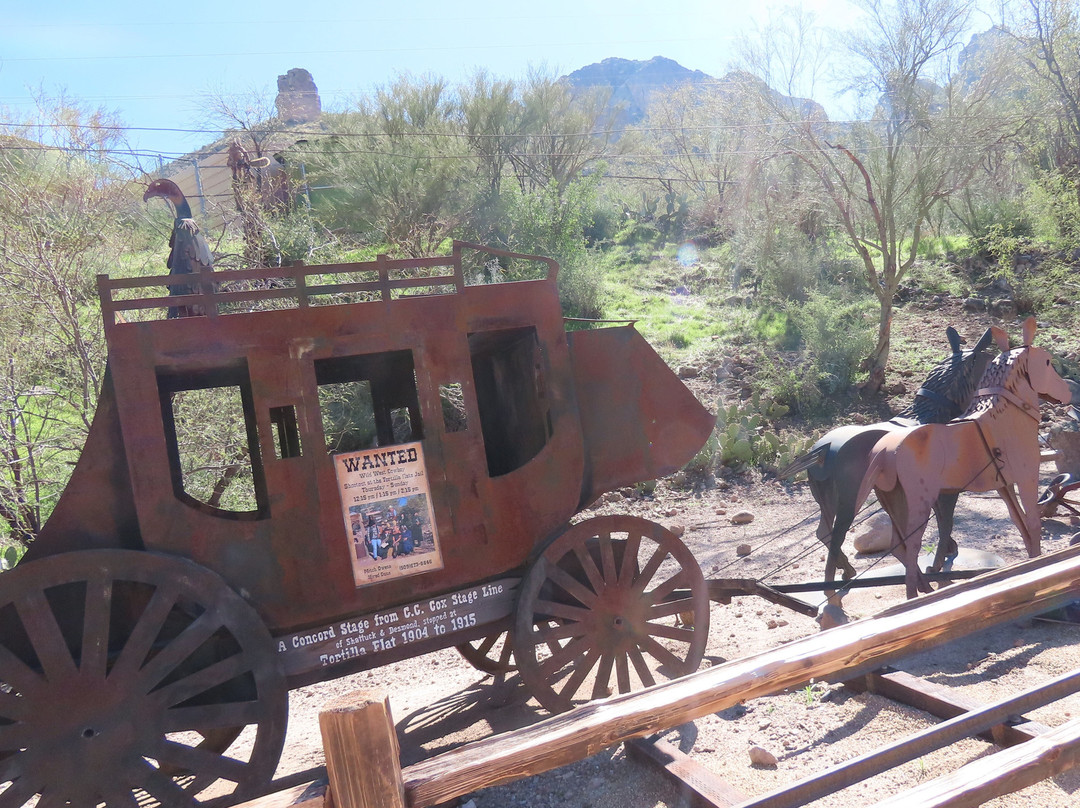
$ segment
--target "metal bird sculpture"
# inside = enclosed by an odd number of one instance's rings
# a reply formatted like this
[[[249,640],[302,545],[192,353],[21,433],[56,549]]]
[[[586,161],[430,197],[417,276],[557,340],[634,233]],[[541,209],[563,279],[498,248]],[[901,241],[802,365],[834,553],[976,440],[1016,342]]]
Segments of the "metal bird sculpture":
[[[208,245],[192,215],[190,206],[181,190],[172,180],[158,179],[150,183],[143,197],[144,203],[153,197],[161,197],[171,203],[175,213],[173,230],[169,242],[170,250],[167,265],[171,275],[185,275],[213,269],[213,258]],[[170,306],[167,313],[168,319],[200,315],[204,314],[202,307],[194,305]],[[169,295],[190,295],[196,293],[196,287],[191,285],[172,284],[168,285]]]

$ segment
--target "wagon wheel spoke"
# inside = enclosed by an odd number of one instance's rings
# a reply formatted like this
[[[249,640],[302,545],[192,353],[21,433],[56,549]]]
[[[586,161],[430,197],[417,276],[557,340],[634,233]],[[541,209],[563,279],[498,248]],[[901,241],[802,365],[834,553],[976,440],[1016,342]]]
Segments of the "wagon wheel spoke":
[[[657,670],[673,676],[695,668],[703,657],[709,619],[708,591],[699,567],[686,546],[661,526],[630,516],[603,516],[574,525],[552,543],[522,581],[515,623],[517,638],[515,653],[522,678],[533,695],[550,711],[566,710],[585,699],[609,696],[613,684],[622,692],[655,684]],[[588,600],[578,597],[589,587],[595,590]],[[672,617],[686,614],[683,624]],[[595,586],[598,575],[603,586]],[[563,623],[550,626],[552,619]]]
[[[605,587],[605,578],[597,567],[595,562],[591,554],[585,546],[574,546],[573,552],[586,576],[591,587],[592,593],[602,592]],[[581,602],[589,605],[585,600]]]
[[[694,604],[691,598],[681,598],[676,600],[670,600],[652,605],[648,609],[648,619],[653,620],[694,611]]]
[[[247,725],[257,720],[260,715],[260,705],[256,702],[236,702],[238,703],[214,704],[185,707],[175,707],[168,710],[164,717],[163,728],[166,733],[189,731],[203,732],[209,729],[217,729]]]
[[[569,573],[557,566],[552,565],[547,572],[550,580],[585,607],[590,609],[596,602],[596,593],[577,580]]]
[[[674,654],[651,637],[646,637],[640,643],[640,647],[646,652],[663,664],[669,666],[676,671],[681,671],[685,666],[685,660],[681,659]]]
[[[595,678],[591,698],[594,699],[604,698],[611,694],[609,686],[610,677],[616,654],[611,653],[603,653],[601,657]],[[622,654],[617,655],[622,658]]]
[[[203,778],[209,777],[208,784],[219,778],[238,783],[245,774],[246,766],[244,762],[225,756],[214,751],[163,740],[154,749],[149,755],[163,766],[167,764],[186,771],[196,772]]]
[[[163,808],[199,806],[197,795],[211,786],[226,799],[245,799],[272,777],[284,740],[288,693],[276,659],[273,641],[255,611],[216,575],[188,561],[143,552],[94,550],[61,554],[22,565],[0,577],[0,647],[0,676],[15,692],[0,695],[0,714],[14,723],[0,726],[0,780],[0,808],[36,800],[39,807],[104,803],[109,808],[128,808],[156,800]],[[252,733],[252,744],[235,757],[225,753],[245,727]],[[93,743],[93,766],[86,766],[88,743]],[[81,679],[75,688],[68,677],[73,673]]]
[[[641,651],[636,647],[629,649],[628,654],[641,681],[647,687],[654,685],[656,682]]]
[[[106,787],[103,791],[102,795],[104,803],[110,808],[136,808],[139,804],[130,788],[125,788],[120,784],[115,784]]]
[[[81,675],[104,679],[108,662],[110,613],[112,602],[112,580],[101,574],[94,574],[87,581],[85,600],[80,668]]]
[[[576,622],[586,622],[590,614],[588,609],[548,600],[541,600],[536,603],[538,612],[549,616]]]
[[[161,651],[157,652],[153,659],[139,670],[138,677],[145,692],[149,692],[160,683],[165,676],[175,670],[194,652],[208,640],[221,628],[220,622],[211,612],[205,612],[189,625]]]
[[[241,655],[234,655],[199,671],[191,674],[152,693],[154,700],[166,707],[172,707],[208,690],[233,680],[250,669],[250,662]]]
[[[37,794],[41,792],[41,788],[37,780],[32,780],[28,777],[23,777],[13,783],[4,791],[0,795],[0,808],[21,808]]]
[[[622,582],[631,580],[634,574],[641,542],[643,536],[641,530],[630,530],[628,533],[621,566],[619,572],[619,581]]]
[[[619,692],[622,693],[630,692],[631,688],[629,670],[628,654],[621,654],[616,657],[616,681]]]
[[[649,594],[653,603],[657,603],[665,601],[678,586],[682,585],[685,578],[685,570],[680,570],[657,586],[650,590]]]
[[[587,656],[592,647],[581,637],[573,639],[548,658],[538,665],[538,672],[545,678],[550,678],[558,672],[569,665],[578,663]]]
[[[139,788],[158,801],[163,807],[168,806],[186,807],[191,805],[191,798],[185,794],[185,790],[178,783],[144,759],[141,759],[129,769],[130,782],[137,783]]]
[[[667,550],[662,546],[658,546],[653,552],[645,566],[636,579],[633,586],[633,591],[638,594],[643,594],[646,588],[653,578],[668,555]]]
[[[683,628],[662,624],[648,623],[647,628],[649,635],[656,637],[662,637],[682,643],[688,643],[693,640],[694,630],[689,628]]]
[[[8,685],[15,691],[26,697],[34,696],[47,684],[43,677],[33,670],[21,659],[4,647],[0,646],[0,681]]]
[[[599,661],[600,653],[596,648],[590,646],[575,664],[569,677],[562,688],[558,691],[560,696],[568,700],[572,700],[584,683],[589,674]]]
[[[76,671],[75,662],[51,607],[42,590],[28,592],[15,603],[18,614],[29,637],[35,653],[42,666],[44,677],[52,683],[73,675]]]
[[[603,573],[603,578],[607,585],[613,585],[617,583],[618,579],[612,541],[610,532],[600,532],[599,537],[600,556]]]
[[[131,677],[145,661],[151,649],[176,601],[177,594],[169,587],[160,587],[154,591],[150,602],[140,616],[136,625],[127,639],[121,652],[109,675],[121,680]]]

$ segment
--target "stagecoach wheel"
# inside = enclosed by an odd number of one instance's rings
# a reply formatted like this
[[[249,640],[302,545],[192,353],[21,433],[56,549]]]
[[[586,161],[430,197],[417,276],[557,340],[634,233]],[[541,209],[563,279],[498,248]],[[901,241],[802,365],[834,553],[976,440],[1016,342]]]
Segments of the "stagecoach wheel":
[[[466,661],[479,671],[496,676],[517,670],[513,655],[513,646],[512,631],[495,632],[478,640],[457,645],[456,649]]]
[[[254,610],[214,573],[186,560],[123,550],[93,550],[62,554],[25,564],[0,575],[0,806],[22,806],[36,797],[38,806],[194,806],[223,795],[233,802],[246,798],[271,779],[283,746],[287,715],[287,692],[269,633]]]
[[[586,701],[653,685],[659,678],[674,678],[696,670],[704,654],[709,624],[709,598],[703,575],[691,552],[675,535],[662,526],[636,517],[620,515],[597,517],[570,527],[544,551],[523,580],[515,618],[515,655],[522,680],[541,704],[551,712],[561,712]]]

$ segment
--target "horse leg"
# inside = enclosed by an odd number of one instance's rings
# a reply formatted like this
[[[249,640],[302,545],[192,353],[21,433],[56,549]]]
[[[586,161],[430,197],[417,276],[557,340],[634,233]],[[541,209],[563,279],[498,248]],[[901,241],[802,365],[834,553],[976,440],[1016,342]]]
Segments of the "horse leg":
[[[1010,484],[1006,482],[1006,487],[998,490],[999,495],[1004,499],[1013,522],[1021,532],[1029,558],[1034,558],[1041,554],[1041,522],[1038,511],[1037,500],[1038,489],[1036,485],[1026,482],[1016,484],[1016,490],[1009,488]]]
[[[939,538],[934,560],[929,572],[940,572],[947,562],[953,561],[958,556],[958,547],[952,536],[954,524],[954,512],[959,497],[959,493],[954,494],[940,493],[934,508],[938,527]]]
[[[912,508],[901,488],[898,487],[889,492],[877,490],[878,499],[893,521],[893,535],[892,554],[905,566],[905,579],[906,595],[909,600],[915,597],[921,592],[929,592],[933,591],[918,565],[918,560],[922,536],[929,518],[931,508],[929,502],[922,507]]]
[[[825,575],[826,582],[831,582],[835,580],[836,569],[838,565],[843,569],[843,576],[846,581],[855,575],[855,571],[842,549],[842,543],[852,520],[847,517],[847,525],[842,524],[844,517],[838,514],[838,492],[833,480],[816,480],[810,478],[810,489],[820,508],[820,518],[816,533],[817,537],[827,548]]]

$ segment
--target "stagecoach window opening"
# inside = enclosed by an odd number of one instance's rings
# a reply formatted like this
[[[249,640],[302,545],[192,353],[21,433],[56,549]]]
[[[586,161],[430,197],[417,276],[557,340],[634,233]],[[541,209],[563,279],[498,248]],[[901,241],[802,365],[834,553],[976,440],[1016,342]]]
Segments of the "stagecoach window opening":
[[[446,433],[466,432],[468,428],[467,414],[465,408],[463,390],[461,382],[445,383],[439,387],[441,409],[443,417],[444,429]]]
[[[268,517],[268,505],[248,370],[244,363],[230,368],[192,371],[159,370],[157,375],[160,401],[174,495],[188,505],[217,516],[238,519],[254,519]]]
[[[302,449],[300,440],[295,407],[291,405],[270,408],[269,413],[273,434],[273,441],[276,457],[282,459],[302,456]]]
[[[534,326],[472,333],[468,337],[474,382],[489,474],[494,477],[509,473],[523,466],[543,449],[552,433],[549,407],[546,397],[542,354]]]
[[[414,363],[411,351],[404,350],[372,354],[322,359],[314,363],[324,435],[328,453],[348,452],[421,440],[423,436]]]

